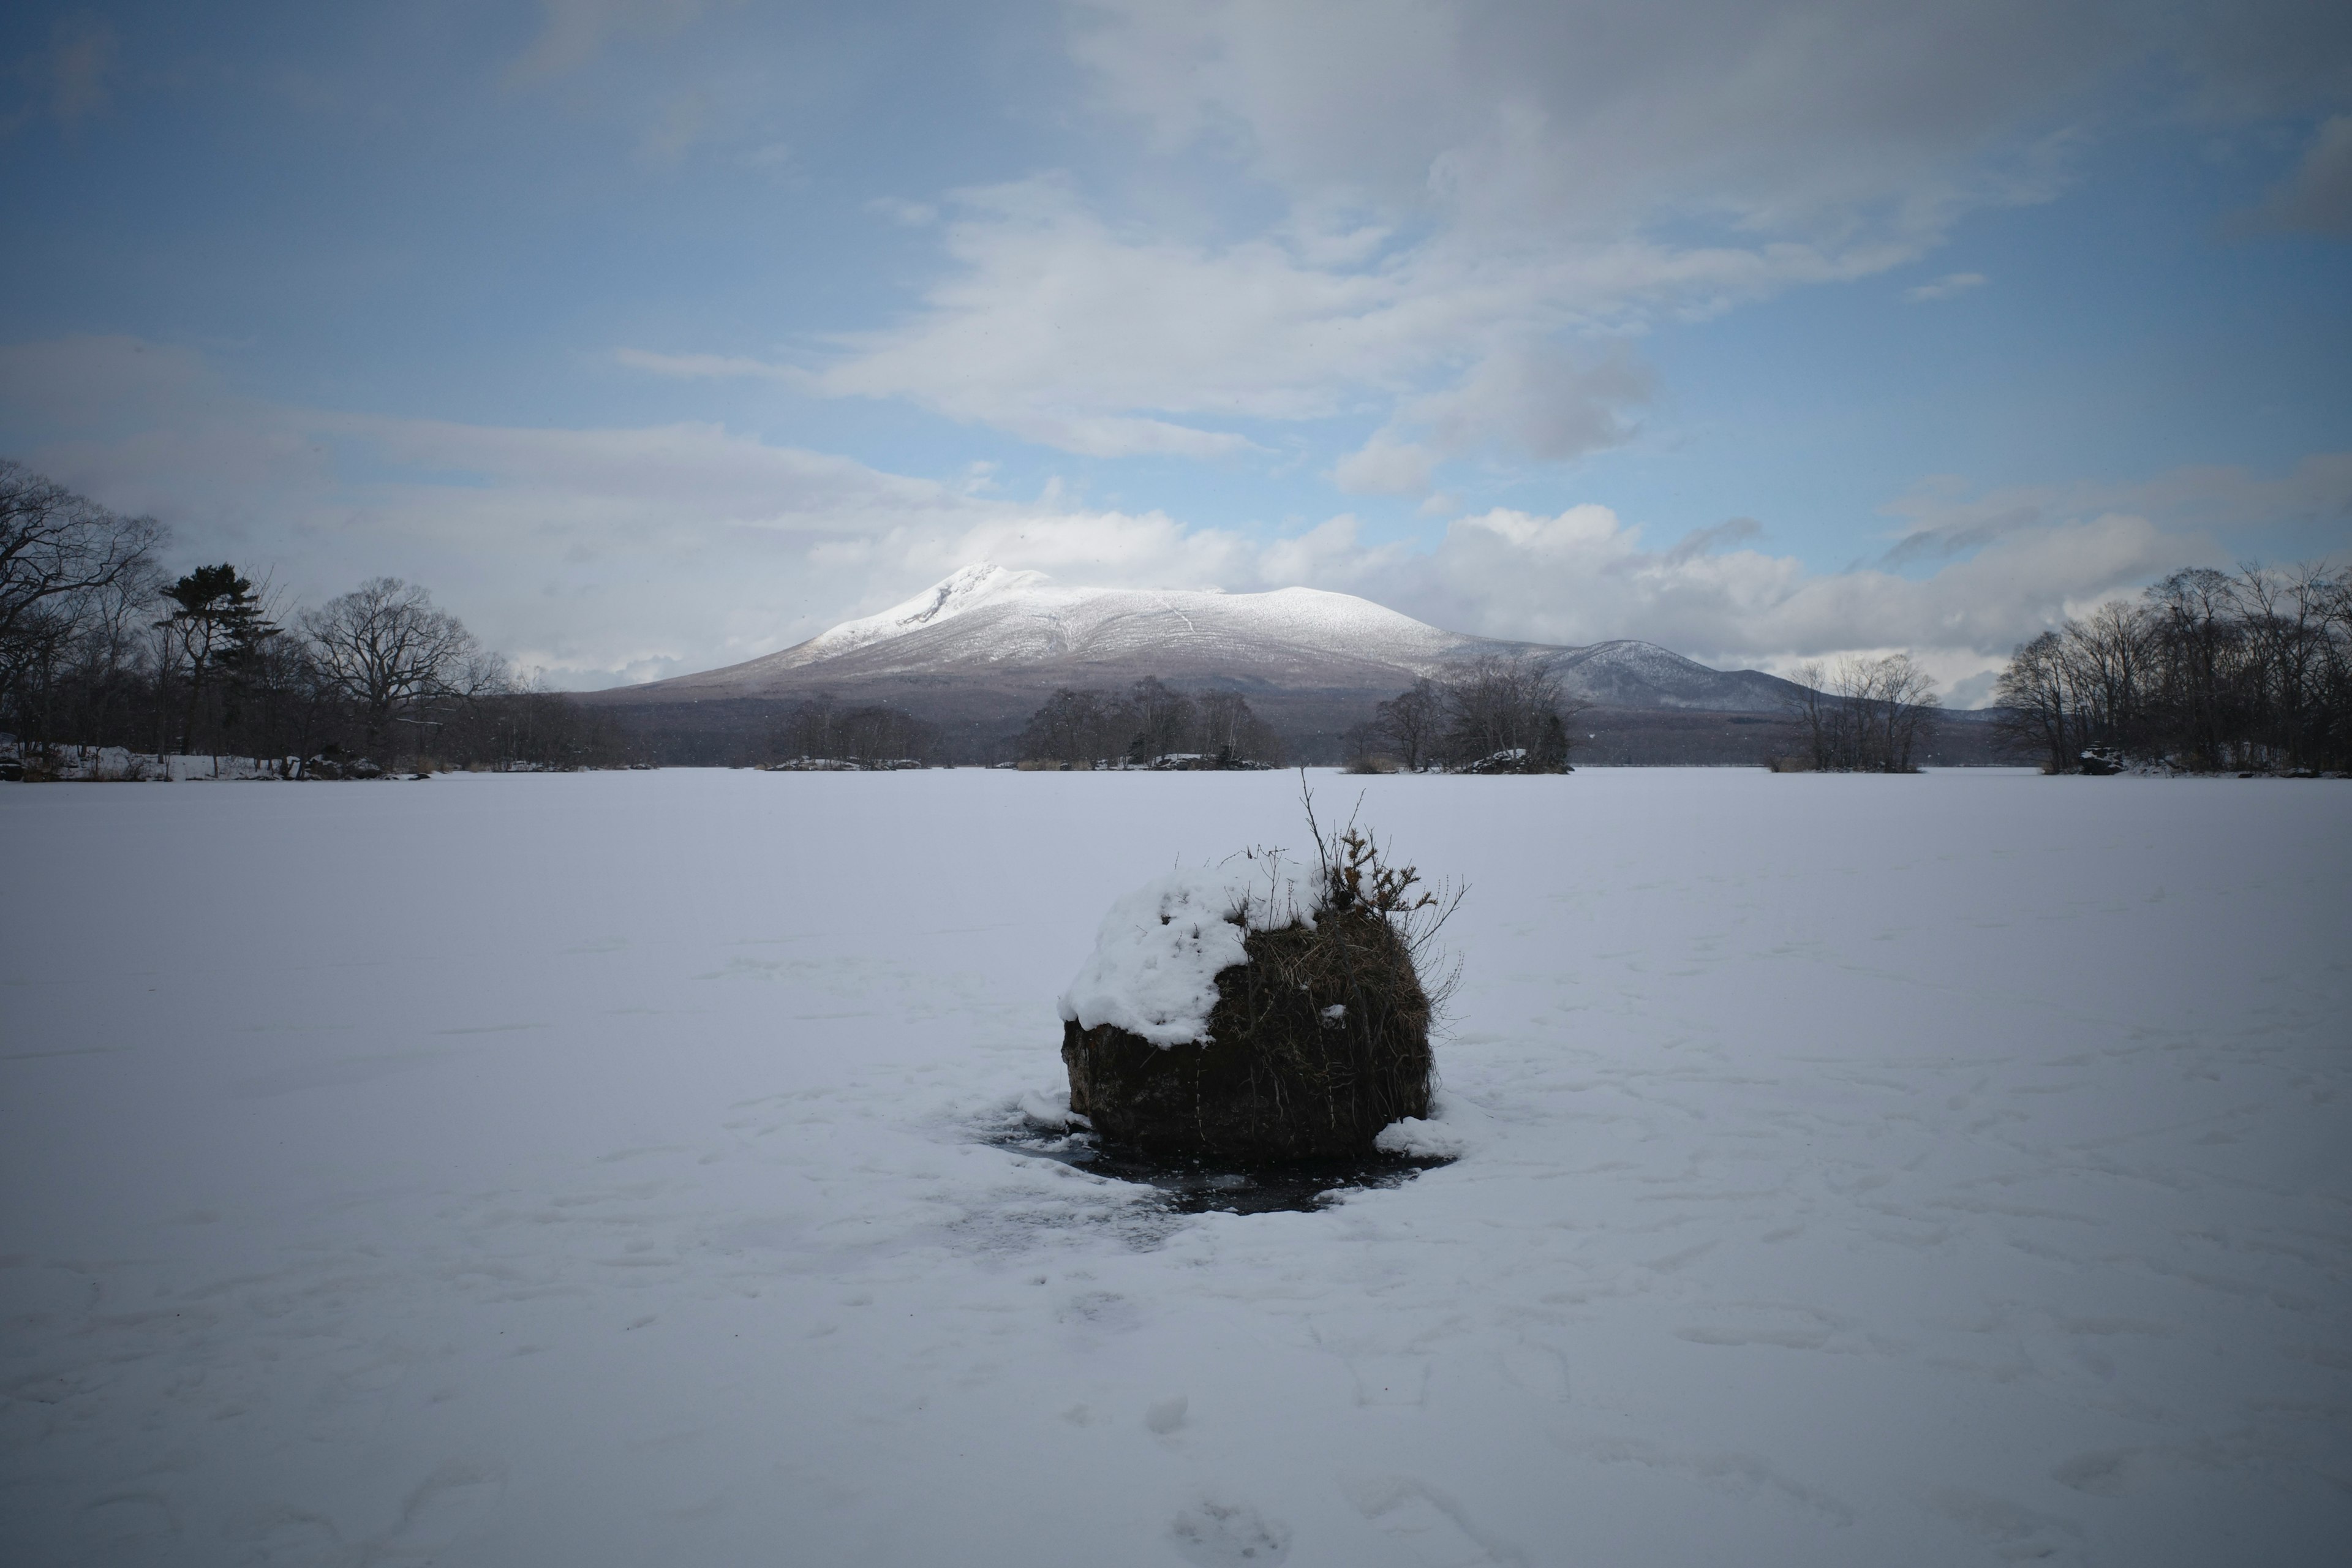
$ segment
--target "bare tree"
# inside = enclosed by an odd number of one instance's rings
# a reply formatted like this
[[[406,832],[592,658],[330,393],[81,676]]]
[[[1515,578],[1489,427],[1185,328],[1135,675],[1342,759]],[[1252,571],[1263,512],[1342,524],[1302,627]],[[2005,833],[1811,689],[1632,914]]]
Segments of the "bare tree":
[[[1417,772],[1432,760],[1442,736],[1445,708],[1444,694],[1435,683],[1424,677],[1396,697],[1377,704],[1371,728],[1372,736],[1393,748],[1406,770]]]
[[[1021,760],[1087,767],[1116,757],[1139,763],[1171,754],[1196,753],[1215,758],[1221,765],[1281,762],[1284,745],[1273,727],[1255,715],[1242,694],[1225,689],[1187,694],[1148,677],[1117,696],[1068,689],[1058,690],[1032,716],[1015,744]]]
[[[937,728],[887,705],[870,705],[853,709],[842,707],[831,694],[822,694],[802,702],[770,731],[770,753],[774,760],[828,760],[868,763],[930,761],[940,750]]]
[[[2128,756],[2198,769],[2342,766],[2352,762],[2352,619],[2345,581],[2323,564],[2273,571],[2245,563],[2234,577],[2208,568],[2172,574],[2150,588],[2139,604],[2114,601],[2017,648],[1997,690],[2009,713],[2007,727],[2056,767],[2072,772],[2082,749],[2107,745]]]
[[[2141,717],[2147,709],[2147,687],[2153,669],[2154,631],[2148,612],[2143,607],[2113,602],[2099,607],[2086,621],[2068,623],[2063,636],[2066,675],[2078,716],[2077,730],[2085,744],[2133,748],[2141,743]]]
[[[2068,771],[2083,743],[2063,636],[2055,631],[2046,631],[2019,646],[1995,686],[1994,696],[2002,712],[1999,721],[2005,744],[2014,755],[2042,754],[2045,773]]]
[[[1089,766],[1124,746],[1123,739],[1116,743],[1110,739],[1110,718],[1099,693],[1066,689],[1058,690],[1032,716],[1016,743],[1021,760]]]
[[[1941,704],[1929,676],[1906,654],[1895,654],[1870,662],[1860,677],[1855,692],[1867,737],[1861,765],[1872,771],[1907,773],[1915,771],[1914,753]]]
[[[1240,762],[1257,762],[1278,765],[1285,760],[1283,743],[1272,726],[1255,713],[1244,695],[1231,690],[1208,690],[1195,696],[1200,749],[1226,767]]]
[[[0,713],[35,720],[31,728],[40,731],[47,705],[27,685],[43,688],[73,640],[110,609],[145,599],[153,590],[155,555],[166,534],[152,517],[128,517],[110,511],[11,460],[0,459]]]
[[[1452,766],[1513,772],[1559,772],[1566,769],[1570,741],[1565,721],[1563,687],[1549,658],[1517,653],[1480,655],[1443,688],[1444,728],[1440,746]]]
[[[359,711],[369,753],[378,755],[391,723],[415,705],[435,700],[485,693],[478,684],[469,694],[468,682],[483,682],[489,674],[478,643],[456,617],[433,606],[428,591],[393,577],[378,577],[299,617],[322,686]]]
[[[1126,749],[1129,761],[1144,762],[1157,757],[1199,751],[1199,708],[1192,699],[1152,676],[1132,682],[1124,699],[1123,726],[1131,733]]]
[[[1817,660],[1800,665],[1790,675],[1797,690],[1787,699],[1786,708],[1806,730],[1812,768],[1826,772],[1835,765],[1836,740],[1835,704],[1826,690],[1827,675],[1822,665]]]
[[[1874,658],[1847,656],[1825,671],[1819,663],[1807,663],[1793,672],[1798,691],[1789,704],[1794,715],[1805,725],[1816,768],[1828,771],[1902,773],[1915,771],[1914,756],[1940,702],[1926,672],[1905,653]]]

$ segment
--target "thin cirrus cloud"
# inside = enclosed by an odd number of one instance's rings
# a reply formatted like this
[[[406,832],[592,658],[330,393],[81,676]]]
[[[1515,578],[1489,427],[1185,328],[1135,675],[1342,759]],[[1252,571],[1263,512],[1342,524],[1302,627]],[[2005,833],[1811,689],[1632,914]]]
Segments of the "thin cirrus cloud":
[[[1913,287],[1905,291],[1905,298],[1908,302],[1922,303],[1948,300],[1983,287],[1990,281],[1984,274],[1973,272],[1957,272],[1943,276],[1927,283]]]
[[[805,386],[814,379],[806,372],[796,367],[762,361],[747,356],[709,353],[663,353],[624,347],[614,353],[614,360],[625,366],[662,376],[683,379],[728,379],[743,378],[782,382]]]

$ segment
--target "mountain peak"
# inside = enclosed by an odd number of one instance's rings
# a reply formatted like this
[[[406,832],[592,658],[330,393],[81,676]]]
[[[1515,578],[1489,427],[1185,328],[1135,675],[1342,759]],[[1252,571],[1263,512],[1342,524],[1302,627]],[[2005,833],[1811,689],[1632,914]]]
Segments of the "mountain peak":
[[[981,605],[1026,588],[1047,585],[1052,580],[1036,571],[1013,571],[986,561],[967,564],[926,590],[877,615],[840,623],[799,647],[810,659],[834,657],[951,619]]]

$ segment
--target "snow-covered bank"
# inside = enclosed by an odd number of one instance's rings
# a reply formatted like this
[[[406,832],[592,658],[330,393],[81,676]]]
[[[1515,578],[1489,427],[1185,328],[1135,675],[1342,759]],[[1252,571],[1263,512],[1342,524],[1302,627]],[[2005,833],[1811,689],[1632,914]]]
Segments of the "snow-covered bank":
[[[135,752],[122,747],[60,746],[23,763],[26,767],[39,766],[58,782],[167,782],[288,780],[302,775],[301,759],[296,757],[267,758],[219,755]],[[18,761],[23,755],[15,745],[0,747],[0,757]]]
[[[451,779],[417,790],[0,790],[0,1535],[23,1562],[1076,1564],[2320,1563],[2352,1537],[2351,790],[2331,783],[1774,775],[1697,770],[1503,779],[1322,778],[1422,868],[1474,884],[1448,934],[1466,956],[1438,1123],[1461,1162],[1320,1214],[1167,1217],[1071,1169],[981,1144],[970,1130],[1059,1079],[1057,999],[1113,900],[1179,862],[1307,838],[1285,775],[614,773]]]

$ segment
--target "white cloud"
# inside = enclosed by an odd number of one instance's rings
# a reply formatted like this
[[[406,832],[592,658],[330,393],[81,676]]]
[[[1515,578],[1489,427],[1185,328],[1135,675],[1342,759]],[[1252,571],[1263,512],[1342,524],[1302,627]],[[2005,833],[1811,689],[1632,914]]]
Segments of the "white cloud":
[[[1984,274],[1972,272],[1958,272],[1946,275],[1925,284],[1916,286],[1906,290],[1905,299],[1913,303],[1929,302],[1950,299],[1966,292],[1983,287],[1989,280]]]
[[[1429,494],[1439,461],[1481,452],[1547,461],[1565,460],[1622,444],[1633,433],[1626,409],[1649,398],[1653,376],[1621,350],[1587,363],[1550,342],[1501,346],[1478,362],[1456,385],[1402,401],[1390,425],[1337,464],[1331,476],[1340,489],[1353,493]]]
[[[1279,196],[1278,215],[1220,237],[1111,217],[1065,179],[1045,177],[961,193],[943,235],[949,268],[898,325],[847,339],[818,384],[833,395],[906,398],[954,417],[1084,453],[1235,449],[1230,442],[1177,443],[1164,429],[1381,412],[1391,427],[1333,471],[1346,488],[1423,494],[1437,465],[1476,450],[1511,460],[1559,461],[1616,443],[1648,387],[1630,358],[1593,358],[1589,342],[1669,316],[1706,315],[1793,288],[1863,278],[1918,259],[1965,211],[2045,197],[2057,189],[2066,110],[2122,46],[2095,16],[2020,0],[1895,9],[1830,0],[1762,7],[1724,0],[1668,9],[1625,0],[1474,5],[1412,0],[1301,0],[1290,5],[1083,0],[1072,5],[1071,51],[1096,86],[1099,108],[1166,154],[1200,154],[1253,175]]]
[[[1974,494],[1958,478],[1939,475],[1923,480],[1881,510],[1902,524],[1879,565],[1898,569],[1972,552],[2012,534],[2046,528],[2066,521],[2109,513],[2155,518],[2171,531],[2209,534],[2221,540],[2252,527],[2286,525],[2323,531],[2352,522],[2352,452],[2308,455],[2284,474],[2266,479],[2234,467],[2192,466],[2134,482],[2011,486]]]
[[[1646,393],[1646,376],[1623,357],[1577,358],[1546,342],[1559,332],[1628,326],[1656,309],[1707,312],[1797,283],[1864,276],[1906,258],[1877,242],[1672,247],[1634,237],[1577,247],[1477,252],[1436,240],[1360,268],[1319,265],[1315,237],[1293,228],[1219,247],[1118,230],[1086,208],[1065,181],[1048,179],[962,193],[946,243],[958,268],[926,292],[921,309],[898,327],[843,338],[844,358],[817,373],[815,384],[832,395],[908,398],[945,414],[1051,445],[1099,454],[1170,448],[1151,425],[1204,420],[1303,421],[1386,404],[1405,418],[1465,428],[1475,415],[1507,406],[1515,450],[1548,458],[1590,449],[1615,438],[1616,407]],[[1104,438],[1093,417],[1139,421],[1136,446]],[[1516,391],[1539,394],[1524,405],[1509,402]]]
[[[1845,0],[1770,5],[1701,0],[1668,8],[1630,0],[1466,5],[1414,0],[1299,0],[1277,5],[1223,0],[1174,8],[1148,0],[1084,0],[1074,6],[1073,54],[1094,72],[1104,108],[1138,120],[1162,148],[1218,147],[1295,196],[1337,190],[1401,210],[1439,202],[1478,228],[1616,236],[1663,213],[1716,213],[1753,232],[1793,234],[1885,203],[1920,217],[1944,202],[1981,200],[2000,184],[2002,138],[2039,130],[2054,105],[2131,46],[2103,16],[2011,0],[1887,8]]]
[[[2053,196],[2117,74],[2167,52],[2212,103],[2274,106],[2333,90],[2305,59],[2238,41],[2202,1],[2164,13],[1979,0],[1888,8],[1852,0],[1698,0],[1671,8],[1629,0],[1067,0],[1067,46],[1112,136],[1132,131],[1157,159],[1112,144],[1123,208],[1071,175],[1043,174],[918,202],[877,196],[868,211],[940,234],[943,268],[898,321],[839,338],[806,384],[827,395],[904,399],[953,418],[1087,456],[1175,455],[1224,459],[1287,446],[1265,426],[1370,416],[1381,433],[1331,470],[1344,489],[1427,495],[1458,459],[1561,462],[1623,440],[1649,387],[1631,354],[1601,352],[1659,321],[1706,316],[1799,288],[1848,282],[1919,262],[1967,213]],[[566,59],[623,26],[674,26],[692,6],[562,0],[539,52]],[[1915,302],[1950,299],[1986,281],[1957,271],[1907,290]],[[646,368],[749,363],[723,344],[717,353],[646,355]],[[1193,194],[1156,207],[1134,194],[1190,182]]]
[[[1389,432],[1377,433],[1362,448],[1341,458],[1331,475],[1339,489],[1354,494],[1393,494],[1418,496],[1429,492],[1437,455],[1418,443],[1400,442]]]
[[[1648,550],[1641,533],[1605,508],[1584,505],[1550,518],[1503,510],[1455,521],[1427,563],[1417,563],[1461,629],[1573,645],[1633,634],[1717,661],[1798,658],[1862,647],[1886,647],[1992,654],[2039,630],[2075,601],[2127,588],[2179,563],[2186,543],[2145,519],[2110,516],[2064,522],[2003,540],[1924,579],[1906,578],[1874,567],[1816,575],[1794,561],[1750,548]]]

